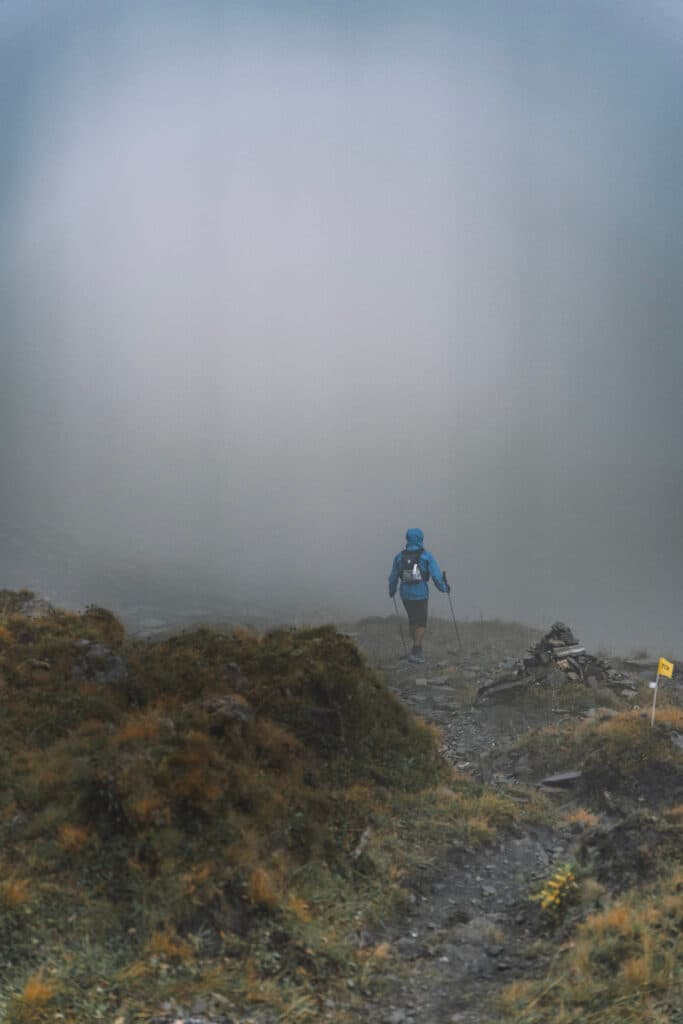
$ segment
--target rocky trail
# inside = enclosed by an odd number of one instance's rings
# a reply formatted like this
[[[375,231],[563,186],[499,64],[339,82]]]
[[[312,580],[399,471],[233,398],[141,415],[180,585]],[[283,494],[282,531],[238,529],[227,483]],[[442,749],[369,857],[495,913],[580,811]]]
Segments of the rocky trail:
[[[560,955],[561,929],[550,937],[531,898],[558,867],[574,859],[583,840],[581,826],[570,824],[558,827],[513,825],[494,846],[476,850],[464,844],[453,845],[438,863],[426,864],[408,881],[412,902],[405,916],[370,935],[367,941],[391,943],[395,968],[386,989],[368,1002],[366,1019],[393,1024],[487,1024],[501,1018],[494,999],[502,987],[514,979],[545,975],[551,958]],[[504,753],[521,735],[571,714],[558,705],[556,691],[534,706],[515,706],[509,702],[476,704],[477,689],[490,683],[540,635],[521,627],[502,627],[486,634],[484,624],[464,624],[463,648],[455,650],[447,623],[433,623],[425,665],[413,666],[400,656],[400,639],[371,621],[356,627],[355,639],[404,703],[443,731],[443,752],[453,766],[512,794],[517,783],[533,783],[525,757],[509,759]],[[553,799],[569,810],[573,802],[571,790],[560,789]],[[505,769],[496,770],[501,760]]]

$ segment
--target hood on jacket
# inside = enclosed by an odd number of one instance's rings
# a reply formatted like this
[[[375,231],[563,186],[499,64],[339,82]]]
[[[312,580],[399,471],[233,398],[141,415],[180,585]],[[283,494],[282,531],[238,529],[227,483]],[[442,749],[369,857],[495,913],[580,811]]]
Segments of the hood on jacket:
[[[423,546],[424,536],[423,531],[418,528],[409,528],[406,533],[406,537],[407,547],[416,549]]]

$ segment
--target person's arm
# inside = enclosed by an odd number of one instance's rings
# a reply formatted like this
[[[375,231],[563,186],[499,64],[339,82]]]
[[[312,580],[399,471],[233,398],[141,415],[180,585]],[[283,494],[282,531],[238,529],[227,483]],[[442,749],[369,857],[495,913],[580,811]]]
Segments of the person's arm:
[[[396,592],[398,584],[400,565],[400,554],[395,556],[388,582],[389,584],[389,596],[393,598]]]
[[[444,593],[450,592],[450,585],[444,581],[443,574],[435,558],[430,552],[428,555],[428,559],[430,574],[431,578],[438,590]]]

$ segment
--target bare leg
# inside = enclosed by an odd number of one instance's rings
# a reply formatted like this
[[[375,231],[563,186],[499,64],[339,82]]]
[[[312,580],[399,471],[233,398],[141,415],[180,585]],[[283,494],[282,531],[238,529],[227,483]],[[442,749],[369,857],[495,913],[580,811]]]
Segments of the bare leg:
[[[426,627],[418,626],[414,628],[413,639],[413,643],[417,648],[421,648],[424,635],[426,631]]]

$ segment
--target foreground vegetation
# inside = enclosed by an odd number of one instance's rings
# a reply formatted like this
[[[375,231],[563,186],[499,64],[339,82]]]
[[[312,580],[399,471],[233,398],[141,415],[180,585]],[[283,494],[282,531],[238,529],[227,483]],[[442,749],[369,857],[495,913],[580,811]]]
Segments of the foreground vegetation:
[[[423,863],[456,837],[473,846],[490,840],[514,818],[538,816],[542,804],[532,796],[524,806],[448,769],[439,756],[436,732],[408,714],[347,638],[331,628],[222,633],[204,629],[155,644],[131,643],[112,613],[92,607],[82,615],[56,611],[34,618],[24,613],[31,594],[4,592],[0,596],[0,832],[0,940],[5,955],[0,970],[0,1018],[9,1024],[50,1021],[147,1021],[162,1005],[191,1007],[198,999],[206,1010],[264,1009],[266,1019],[315,1020],[323,1001],[337,995],[340,1019],[353,1019],[354,1000],[385,960],[387,950],[359,941],[361,933],[408,898],[402,882],[413,864]]]
[[[679,940],[683,929],[683,870],[679,864],[672,869],[663,870],[655,884],[630,889],[597,912],[589,913],[573,930],[554,958],[548,972],[542,979],[515,982],[507,987],[501,999],[501,1008],[505,1019],[516,1024],[542,1024],[549,1020],[562,1024],[599,1024],[665,1024],[680,1021],[680,1008],[683,1004],[683,961]]]
[[[683,768],[680,746],[683,712],[663,696],[654,730],[646,712],[613,710],[528,732],[511,756],[527,758],[532,778],[572,768],[583,773],[555,810],[531,788],[487,787],[447,766],[439,754],[440,734],[407,712],[347,637],[331,627],[268,632],[199,630],[153,643],[132,642],[111,612],[93,607],[81,615],[33,607],[29,593],[0,592],[0,1020],[5,1024],[87,1023],[134,1024],[189,1015],[260,1022],[328,1020],[346,1024],[363,1019],[369,1002],[393,988],[401,971],[422,970],[401,960],[380,936],[388,919],[413,905],[413,875],[455,848],[476,860],[480,848],[542,820],[575,831],[573,863],[551,866],[545,885],[528,883],[534,923],[530,949],[543,976],[515,981],[504,990],[497,1014],[511,1024],[606,1022],[675,1024],[683,996],[679,934],[683,920]]]
[[[565,819],[583,830],[575,870],[580,882],[567,884],[567,872],[550,881],[536,898],[546,913],[545,939],[553,938],[559,947],[542,978],[514,982],[505,989],[500,1003],[501,1015],[512,1024],[618,1024],[676,1024],[682,1020],[683,994],[683,819],[683,761],[679,740],[683,727],[683,710],[670,703],[661,706],[653,729],[649,716],[636,709],[589,722],[567,722],[562,726],[537,730],[518,744],[538,768],[560,770],[577,765],[583,773],[577,790],[589,808],[574,808]]]

